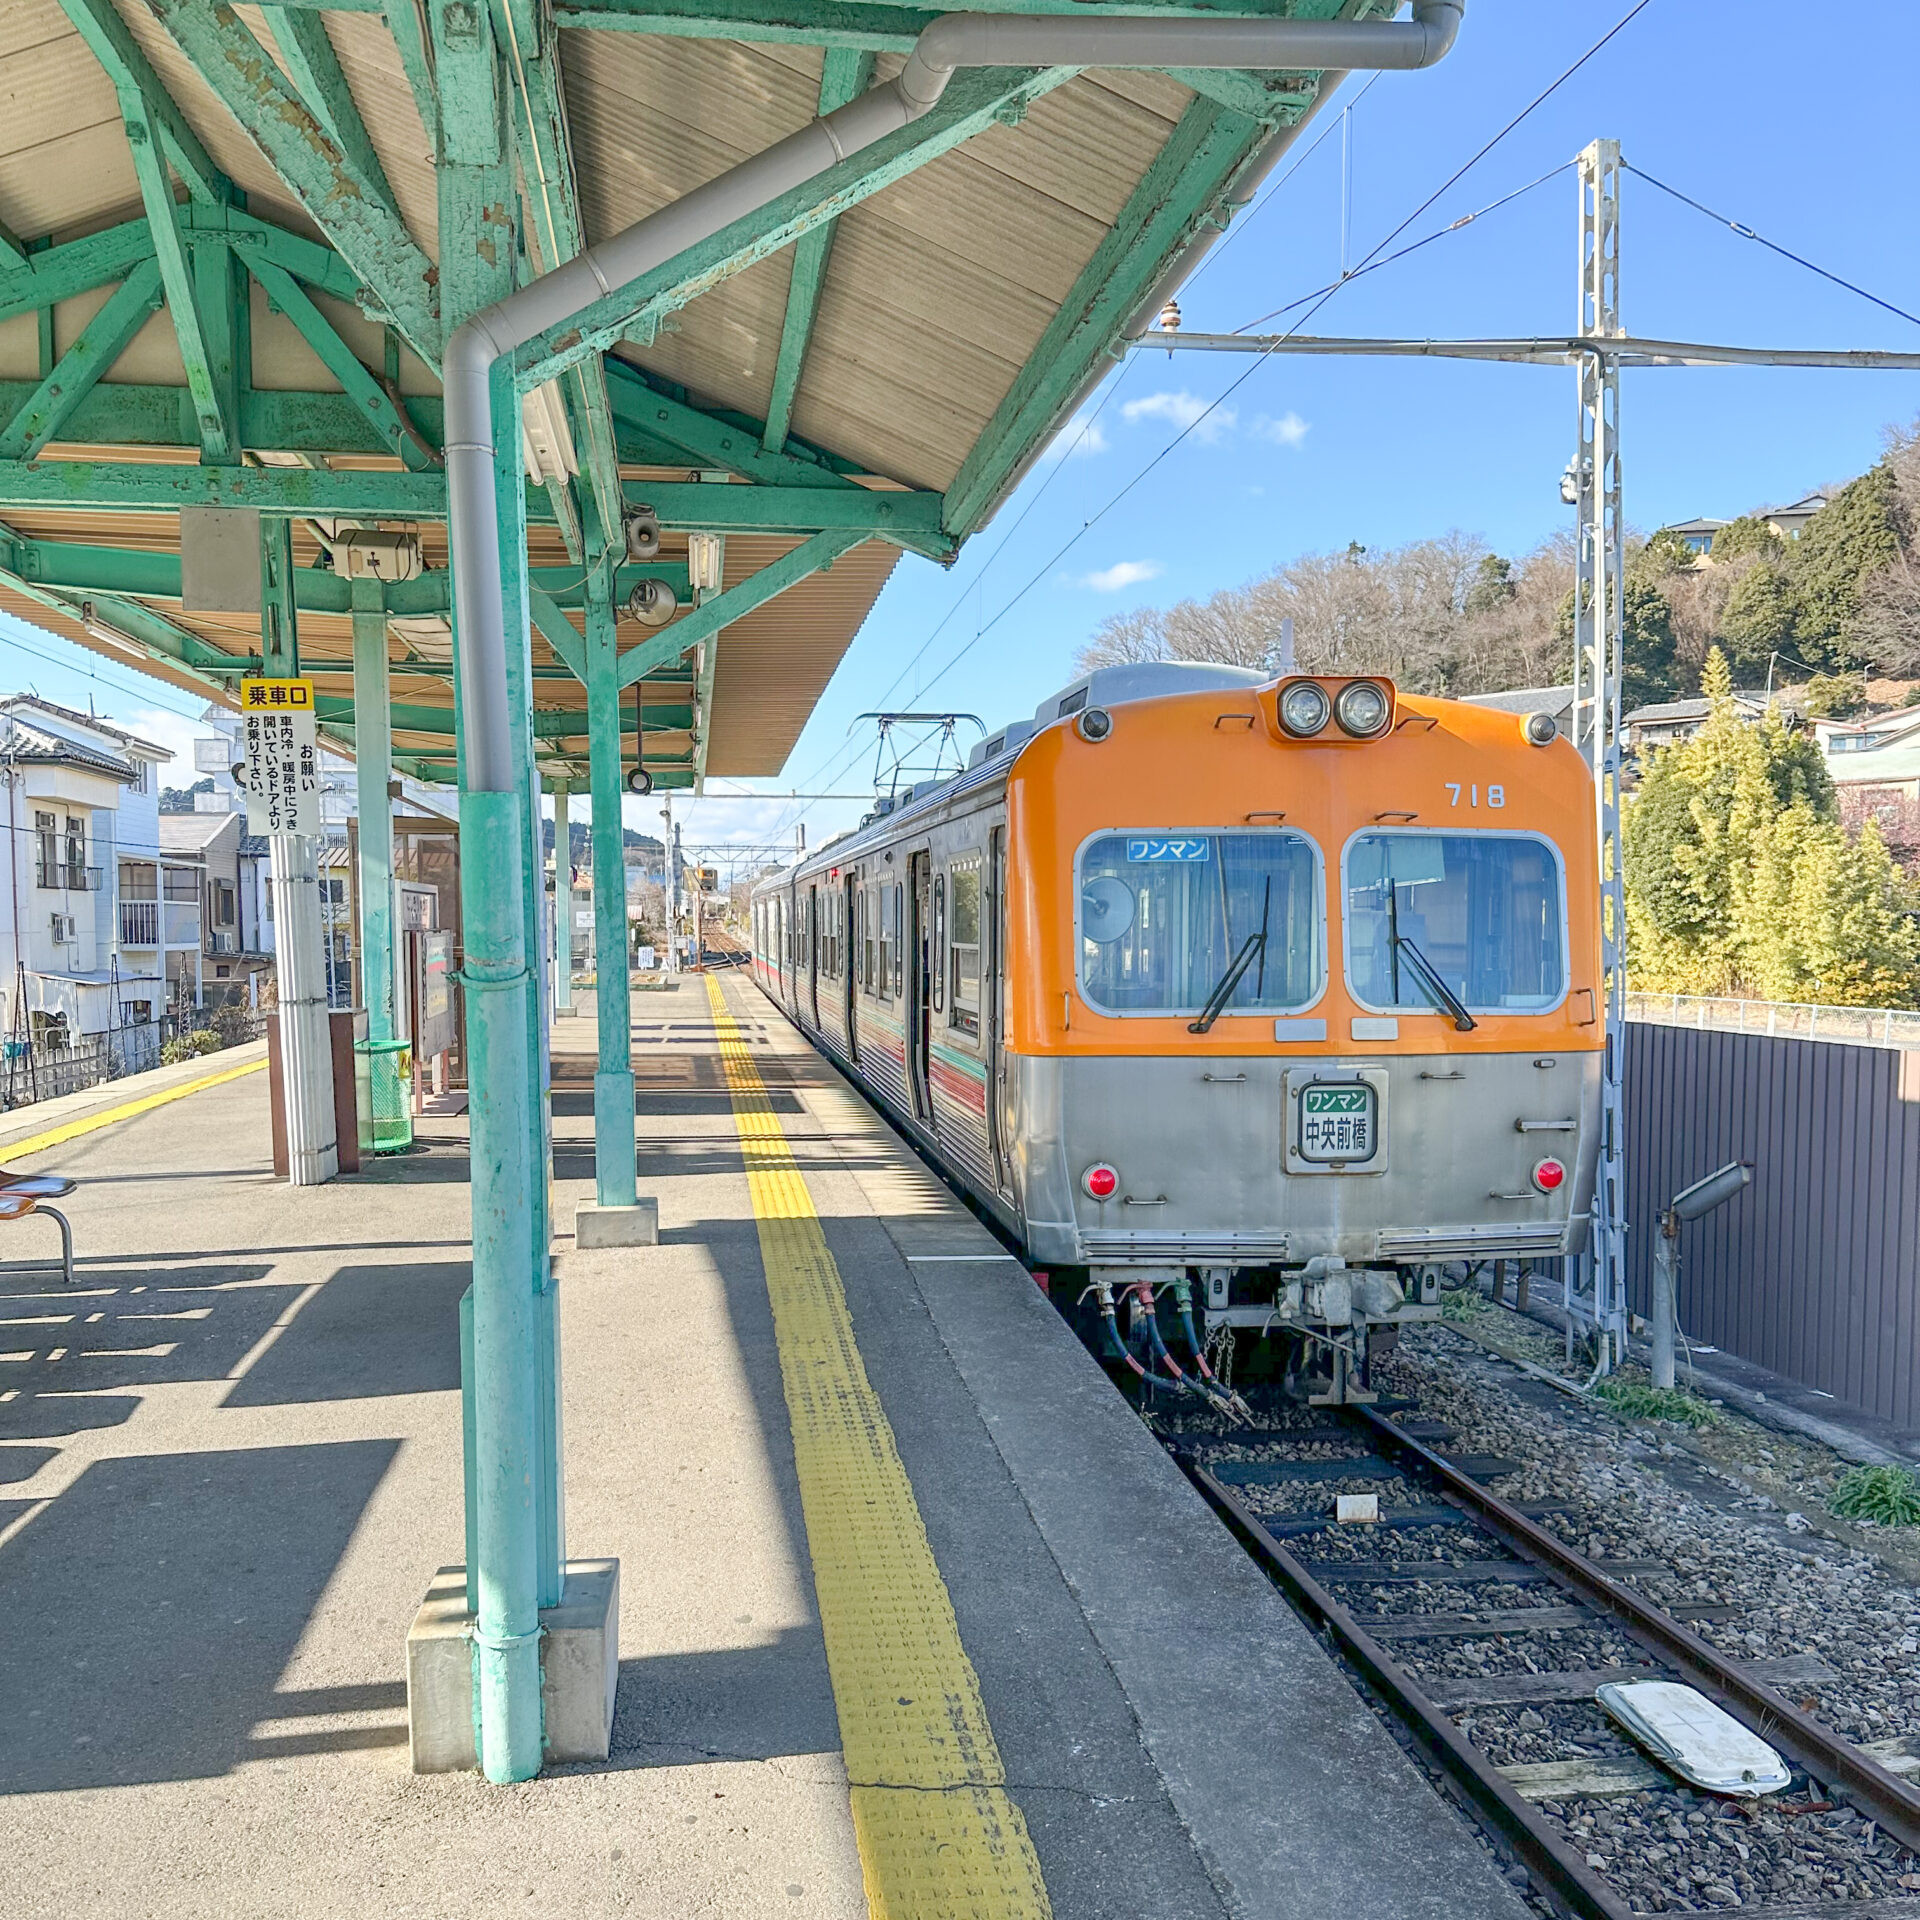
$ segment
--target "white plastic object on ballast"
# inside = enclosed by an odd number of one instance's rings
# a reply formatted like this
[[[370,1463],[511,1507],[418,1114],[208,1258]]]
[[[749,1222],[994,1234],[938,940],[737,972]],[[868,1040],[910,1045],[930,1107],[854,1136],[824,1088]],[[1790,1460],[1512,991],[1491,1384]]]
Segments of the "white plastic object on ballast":
[[[1776,1750],[1691,1686],[1671,1682],[1603,1683],[1595,1693],[1604,1710],[1646,1749],[1683,1778],[1708,1792],[1753,1798],[1787,1788],[1790,1772]]]

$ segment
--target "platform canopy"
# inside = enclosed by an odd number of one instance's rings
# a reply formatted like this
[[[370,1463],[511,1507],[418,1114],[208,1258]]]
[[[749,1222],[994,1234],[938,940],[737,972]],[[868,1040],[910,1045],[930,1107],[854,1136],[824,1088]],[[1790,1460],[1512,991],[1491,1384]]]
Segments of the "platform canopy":
[[[374,0],[231,7],[208,0],[9,0],[0,10],[0,605],[98,651],[220,700],[261,656],[260,617],[182,610],[179,511],[249,505],[291,522],[301,666],[318,677],[324,724],[352,746],[351,586],[339,558],[352,528],[416,531],[424,572],[385,581],[395,764],[426,779],[452,779],[455,748],[438,356],[451,325],[888,76],[932,13],[866,0]],[[659,556],[619,574],[617,598],[649,576],[672,586],[680,611],[664,629],[621,619],[622,681],[639,689],[648,767],[663,786],[776,771],[903,550],[945,561],[984,523],[1090,385],[1180,255],[1229,216],[1257,156],[1316,103],[1322,75],[988,70],[960,74],[924,121],[853,163],[832,206],[770,207],[758,229],[674,262],[620,336],[534,393],[527,412],[536,749],[549,775],[574,776],[588,752],[581,654],[583,528],[618,526],[622,506],[651,505],[664,529]],[[1114,13],[1386,15],[1370,0],[1122,0]],[[689,585],[689,535],[719,535],[719,585]],[[996,11],[1088,13],[1081,0],[996,0]]]

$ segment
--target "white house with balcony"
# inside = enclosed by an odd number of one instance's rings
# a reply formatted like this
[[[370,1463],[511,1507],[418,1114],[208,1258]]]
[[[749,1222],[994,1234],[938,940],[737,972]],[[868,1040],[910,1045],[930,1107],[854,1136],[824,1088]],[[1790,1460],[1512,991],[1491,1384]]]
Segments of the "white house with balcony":
[[[119,923],[121,854],[152,861],[158,856],[158,768],[173,757],[167,750],[101,720],[26,694],[0,700],[0,781],[4,781],[9,852],[0,886],[0,940],[6,970],[0,991],[7,1035],[59,1044],[66,1038],[156,1017],[163,1011],[162,979],[150,956],[126,952]]]

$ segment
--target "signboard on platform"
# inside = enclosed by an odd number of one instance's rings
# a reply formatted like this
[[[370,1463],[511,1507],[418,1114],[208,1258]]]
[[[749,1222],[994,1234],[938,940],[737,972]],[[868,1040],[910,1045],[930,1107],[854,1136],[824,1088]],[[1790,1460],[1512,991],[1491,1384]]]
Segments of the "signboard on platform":
[[[241,783],[246,796],[249,832],[260,836],[287,832],[319,837],[322,831],[317,732],[313,683],[305,678],[273,679],[250,677],[239,683],[244,721]]]

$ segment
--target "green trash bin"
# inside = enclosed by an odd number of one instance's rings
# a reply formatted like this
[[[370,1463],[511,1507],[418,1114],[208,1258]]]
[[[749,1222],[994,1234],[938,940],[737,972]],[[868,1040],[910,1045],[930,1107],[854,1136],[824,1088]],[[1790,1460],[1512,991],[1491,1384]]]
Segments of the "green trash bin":
[[[414,1142],[411,1108],[411,1043],[403,1040],[371,1040],[355,1042],[355,1051],[366,1060],[371,1105],[373,1150],[376,1154],[406,1151]]]

